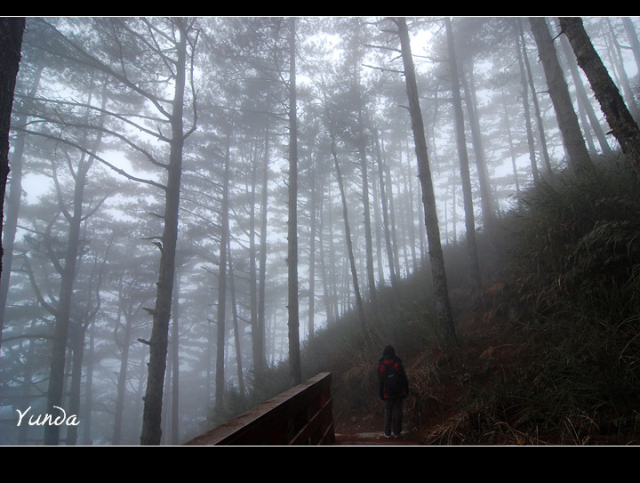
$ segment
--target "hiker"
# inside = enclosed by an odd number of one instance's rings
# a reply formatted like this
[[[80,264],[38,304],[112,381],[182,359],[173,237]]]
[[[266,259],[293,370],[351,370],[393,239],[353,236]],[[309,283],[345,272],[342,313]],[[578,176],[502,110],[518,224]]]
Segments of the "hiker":
[[[408,382],[401,359],[396,356],[394,348],[390,345],[384,348],[383,355],[378,364],[379,394],[380,399],[384,401],[384,435],[388,438],[392,437],[392,429],[393,434],[396,438],[400,436],[402,430],[403,402],[409,391]]]

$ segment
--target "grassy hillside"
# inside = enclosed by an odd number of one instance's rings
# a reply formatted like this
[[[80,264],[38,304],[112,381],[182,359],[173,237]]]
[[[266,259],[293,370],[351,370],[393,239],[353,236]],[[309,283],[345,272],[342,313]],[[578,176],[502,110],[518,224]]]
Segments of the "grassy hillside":
[[[518,209],[504,216],[498,233],[479,235],[484,287],[482,293],[471,296],[466,288],[466,252],[464,246],[447,247],[446,260],[459,341],[455,347],[443,347],[438,342],[428,266],[394,289],[380,291],[380,307],[374,312],[369,308],[367,334],[363,334],[355,316],[346,318],[305,344],[303,359],[306,378],[324,370],[333,372],[334,412],[339,428],[367,419],[373,427],[380,424],[380,405],[377,399],[375,365],[385,344],[393,344],[405,363],[413,390],[406,403],[407,427],[415,440],[423,444],[626,444],[640,442],[640,210],[638,175],[623,163],[608,160],[581,179],[558,173],[522,195]],[[286,387],[286,369],[276,368],[272,377]]]

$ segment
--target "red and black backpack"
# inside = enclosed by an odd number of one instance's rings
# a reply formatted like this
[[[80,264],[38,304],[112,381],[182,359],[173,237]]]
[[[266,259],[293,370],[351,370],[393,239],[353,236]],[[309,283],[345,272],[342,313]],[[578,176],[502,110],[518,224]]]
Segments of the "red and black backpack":
[[[386,359],[380,366],[380,372],[383,380],[384,396],[387,397],[397,397],[402,395],[404,390],[403,381],[400,372],[400,362],[394,359]]]

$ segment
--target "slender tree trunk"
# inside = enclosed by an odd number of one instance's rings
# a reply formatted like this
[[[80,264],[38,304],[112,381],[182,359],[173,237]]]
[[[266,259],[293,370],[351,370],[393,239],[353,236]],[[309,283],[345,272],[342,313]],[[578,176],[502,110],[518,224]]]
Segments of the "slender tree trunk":
[[[520,185],[519,178],[516,161],[517,158],[516,153],[511,126],[511,124],[507,107],[506,96],[503,91],[502,96],[502,101],[504,113],[504,124],[507,134],[510,150],[511,159],[515,185],[516,193],[520,193]]]
[[[243,404],[246,394],[243,369],[241,341],[241,335],[239,325],[239,320],[237,307],[235,283],[235,277],[233,269],[231,245],[230,246],[231,241],[229,236],[228,254],[229,276],[230,293],[233,317],[233,324],[235,345],[238,386],[241,401]]]
[[[64,265],[61,269],[60,293],[57,307],[53,339],[52,357],[50,364],[50,373],[49,388],[47,394],[47,414],[55,414],[63,404],[66,355],[69,336],[73,292],[77,269],[81,225],[84,221],[83,212],[84,193],[87,182],[87,176],[95,158],[91,155],[82,154],[80,161],[75,174],[75,180],[72,210],[68,210],[61,204],[61,209],[68,221],[69,227]],[[60,431],[60,425],[45,425],[44,440],[46,445],[59,445]],[[100,134],[94,147],[94,154],[102,141]],[[103,108],[105,98],[103,95]]]
[[[119,283],[119,300],[118,313],[114,337],[116,344],[120,349],[120,368],[118,373],[116,391],[116,402],[114,412],[114,428],[112,440],[112,445],[117,445],[121,444],[122,425],[124,410],[124,402],[126,390],[127,374],[129,358],[129,351],[131,342],[132,320],[133,314],[125,313],[124,302],[125,304],[125,296],[123,288],[123,279],[121,275]],[[117,336],[121,326],[123,330],[121,339]],[[120,323],[124,316],[125,324]]]
[[[531,90],[531,101],[532,101],[538,130],[538,134],[544,165],[548,173],[551,174],[552,170],[544,126],[541,110],[539,105],[538,96],[531,67],[527,50],[525,37],[521,19],[517,19],[517,23],[519,32],[515,35],[521,40],[521,59],[525,68],[529,86]]]
[[[322,273],[323,295],[324,303],[328,326],[332,326],[337,319],[337,315],[335,309],[335,298],[333,294],[333,287],[335,284],[335,275],[333,269],[329,274],[325,243],[325,238],[324,228],[327,224],[330,228],[329,238],[332,238],[331,209],[331,192],[328,197],[322,196],[320,203],[320,215],[319,237],[320,264]],[[324,194],[326,182],[327,178],[323,176],[323,188],[322,193]],[[329,219],[328,223],[324,222],[327,211]],[[326,208],[328,203],[329,209]]]
[[[480,188],[483,225],[486,231],[493,231],[497,223],[495,205],[492,193],[490,178],[488,172],[486,153],[479,119],[477,97],[475,91],[474,73],[473,71],[474,67],[471,61],[467,74],[462,71],[461,76],[469,120],[472,132],[472,138]]]
[[[54,414],[60,410],[55,408],[62,406],[64,388],[65,368],[67,345],[70,319],[71,303],[73,292],[73,285],[75,280],[79,238],[82,215],[82,195],[85,185],[85,180],[80,178],[87,175],[81,167],[78,172],[74,197],[74,206],[73,215],[69,222],[69,230],[67,248],[61,279],[61,286],[53,337],[53,345],[50,372],[49,388],[47,394],[47,414]],[[59,445],[60,427],[56,425],[45,425],[45,445]]]
[[[266,369],[265,340],[266,334],[265,329],[266,319],[265,315],[266,291],[267,238],[268,204],[268,191],[270,156],[270,125],[267,118],[267,125],[265,131],[265,151],[263,167],[261,203],[260,247],[259,252],[259,279],[258,310],[257,327],[252,328],[254,363],[254,370],[257,378],[260,378],[264,373]]]
[[[376,142],[380,191],[381,196],[383,224],[385,243],[391,281],[392,287],[397,288],[397,281],[395,265],[393,257],[393,249],[391,241],[389,214],[389,205],[386,192],[385,171],[384,166],[385,162],[383,158],[383,149],[381,145],[380,135],[376,132]]]
[[[28,400],[32,398],[31,390],[33,385],[32,382],[35,369],[34,364],[24,364],[22,371],[22,384],[19,390],[20,395],[24,400]],[[33,427],[27,424],[21,424],[18,430],[17,440],[17,444],[21,446],[29,444],[27,439],[29,431]],[[33,341],[28,341],[27,346],[20,345],[26,361],[32,360],[36,351],[37,350]]]
[[[86,296],[85,294],[86,306],[85,312],[81,317],[76,317],[73,324],[71,324],[69,341],[72,354],[72,362],[71,381],[69,391],[69,397],[68,410],[69,414],[77,415],[81,414],[81,390],[83,370],[83,364],[85,353],[85,339],[87,329],[97,314],[97,309],[93,309],[92,295],[94,276],[98,279],[98,285],[95,289],[99,298],[99,281],[103,275],[100,273],[104,267],[104,263],[96,272],[96,266],[94,263],[94,269],[89,283],[85,284]],[[67,445],[76,445],[78,438],[78,426],[72,425],[67,428],[66,441]],[[85,233],[83,238],[87,238]],[[81,421],[84,427],[84,421]]]
[[[640,73],[640,41],[637,34],[636,30],[632,21],[629,17],[622,17],[622,21],[631,49],[633,53],[637,69]]]
[[[386,278],[385,276],[383,258],[383,233],[382,235],[383,226],[381,208],[382,208],[381,195],[381,188],[379,185],[379,180],[376,176],[376,172],[374,166],[373,166],[371,179],[372,183],[372,200],[374,223],[376,263],[376,267],[379,286],[384,287]],[[377,168],[378,167],[379,153],[375,156],[371,153]],[[377,133],[374,129],[373,137],[377,139]]]
[[[92,423],[93,401],[93,379],[94,371],[95,349],[95,319],[89,328],[89,344],[86,368],[85,389],[83,413],[82,421],[83,425],[83,445],[92,445]]]
[[[348,217],[348,210],[347,203],[343,181],[335,147],[335,141],[332,133],[332,141],[331,148],[339,186],[343,210],[343,215],[345,226],[345,235],[350,265],[353,284],[356,300],[358,312],[363,333],[366,329],[366,320],[364,312],[364,308],[359,286],[351,236],[350,227]]]
[[[327,213],[326,223],[323,218],[323,227],[328,226],[328,233],[326,237],[328,244],[328,250],[325,251],[324,244],[321,247],[323,269],[326,288],[326,305],[329,322],[336,322],[339,317],[339,305],[337,293],[337,282],[335,254],[334,234],[332,183],[329,181],[327,185],[329,189],[328,197],[323,200],[323,214]],[[321,229],[322,233],[325,230]]]
[[[249,246],[249,293],[250,321],[251,331],[254,342],[253,348],[254,352],[254,360],[259,361],[259,352],[262,346],[260,339],[259,312],[258,301],[258,279],[259,277],[257,265],[256,236],[256,200],[257,178],[257,154],[258,150],[256,145],[252,142],[252,155],[250,155],[251,163],[250,169],[251,171],[249,193],[249,226],[248,230]]]
[[[583,173],[585,168],[591,164],[590,158],[571,99],[568,88],[545,17],[530,17],[529,21],[538,48],[540,59],[543,65],[549,91],[554,107],[563,139],[569,158],[569,164],[574,173],[579,174]]]
[[[181,287],[181,281],[180,274],[176,273],[173,308],[173,320],[171,326],[171,360],[172,364],[171,379],[171,416],[170,420],[171,428],[171,444],[175,445],[179,444],[179,414],[180,392],[180,365],[179,361],[180,355],[179,325],[180,323],[180,303],[179,303]]]
[[[184,95],[186,79],[186,29],[180,24],[180,37],[177,44],[177,55],[175,93],[172,112],[170,117],[172,134],[165,192],[164,228],[162,236],[160,264],[157,286],[156,304],[152,311],[153,323],[149,347],[148,381],[144,401],[143,422],[140,440],[141,445],[160,445],[162,433],[161,425],[163,392],[167,355],[169,326],[174,278],[176,249],[177,244],[182,162],[182,151],[184,143],[183,121]]]
[[[374,308],[377,304],[376,299],[376,288],[373,261],[373,250],[370,207],[369,192],[368,169],[366,151],[366,143],[363,124],[364,120],[363,107],[359,105],[358,115],[359,135],[358,146],[362,176],[362,188],[365,244],[366,256],[366,269],[369,292],[369,298]],[[357,101],[361,104],[360,93]],[[359,90],[359,80],[357,87]]]
[[[465,128],[461,97],[457,62],[451,21],[449,17],[445,18],[448,40],[450,75],[452,84],[453,106],[456,124],[457,142],[464,199],[467,245],[469,260],[469,269],[472,291],[477,292],[481,287],[480,274],[477,250],[475,220],[470,177],[468,154],[466,145]]]
[[[227,258],[229,239],[229,187],[230,165],[230,135],[228,135],[226,148],[223,181],[223,188],[221,208],[220,244],[218,286],[217,329],[216,348],[217,346],[216,371],[215,410],[217,415],[222,415],[224,411],[225,369],[226,322],[227,274],[228,270],[227,265]],[[255,273],[252,273],[252,276],[255,280]],[[256,311],[252,309],[252,314]]]
[[[72,367],[68,410],[70,414],[80,414],[82,367],[84,356],[85,339],[87,327],[95,317],[98,309],[93,307],[92,296],[94,279],[98,281],[95,289],[98,299],[100,290],[100,281],[103,275],[104,263],[97,269],[95,263],[89,283],[84,284],[85,295],[84,300],[86,304],[85,313],[81,316],[76,315],[72,324],[69,319],[69,344],[72,354]],[[88,173],[93,163],[93,159],[90,155],[86,162],[81,162],[76,172],[76,180],[85,185]],[[68,428],[66,439],[68,445],[76,445],[78,435],[78,427],[74,425]],[[84,187],[80,193],[75,192],[75,196],[80,196],[81,200],[74,210],[79,206],[81,225],[89,215],[82,216],[82,204],[84,200]],[[99,134],[93,149],[94,153],[98,151],[102,141],[102,134]],[[105,110],[106,98],[106,88],[103,92],[101,109]],[[78,250],[75,255],[78,261],[83,260]],[[84,223],[85,231],[82,235],[82,239],[87,239],[86,230],[86,223]],[[108,255],[108,247],[105,253],[105,262]],[[80,237],[77,243],[79,248]],[[95,304],[99,307],[99,301]]]
[[[418,269],[417,242],[416,238],[414,220],[415,220],[413,186],[412,179],[410,175],[411,162],[410,157],[409,140],[407,137],[407,145],[406,170],[401,170],[405,178],[405,185],[407,188],[407,194],[408,200],[406,213],[407,217],[406,224],[409,240],[409,245],[411,253],[413,270],[414,274]],[[407,261],[407,271],[408,273],[410,264]]]
[[[316,183],[312,183],[310,196],[309,209],[310,224],[309,229],[309,290],[308,323],[307,327],[308,339],[314,338],[315,333],[315,305],[316,297],[315,293],[316,249],[317,232],[318,190]],[[314,178],[316,178],[315,173],[316,170],[314,165]]]
[[[70,414],[80,414],[80,408],[82,369],[82,364],[84,356],[84,343],[86,328],[77,323],[71,327],[69,340],[72,353],[71,366],[72,364],[71,381],[69,391],[69,403],[67,409]],[[77,444],[78,428],[76,425],[67,427],[66,444],[71,446]]]
[[[362,173],[364,219],[366,258],[366,269],[368,284],[370,301],[375,308],[376,304],[376,288],[373,261],[373,249],[371,225],[368,172],[367,162],[364,147],[361,141],[360,146],[360,161]]]
[[[592,44],[583,26],[582,21],[579,17],[561,17],[560,22],[562,30],[569,40],[575,53],[578,63],[586,75],[606,117],[608,123],[614,135],[620,144],[623,152],[633,165],[640,176],[640,131],[615,84],[609,75],[607,70]]]
[[[520,21],[518,20],[520,27],[520,35],[516,32],[515,38],[516,44],[516,53],[520,70],[520,78],[522,90],[522,98],[524,115],[531,168],[532,175],[534,182],[538,181],[540,176],[537,164],[535,146],[531,118],[529,98],[529,87],[525,70],[525,61],[526,49],[524,45],[520,45],[524,40]],[[531,94],[535,97],[535,91]]]
[[[299,324],[298,263],[297,206],[298,182],[297,114],[296,87],[296,38],[295,18],[291,17],[290,22],[290,34],[289,41],[290,45],[289,108],[289,207],[288,234],[288,309],[289,317],[288,322],[289,356],[291,385],[296,386],[302,382],[302,375],[300,353]]]
[[[613,62],[618,72],[619,77],[618,82],[621,87],[623,97],[626,101],[627,107],[634,119],[640,119],[640,108],[639,108],[624,65],[622,50],[613,26],[609,17],[603,17],[609,27],[611,43],[612,43],[612,56]]]
[[[454,341],[456,336],[448,290],[446,274],[440,236],[435,198],[428,156],[423,119],[419,102],[419,98],[408,30],[405,17],[394,19],[399,29],[407,91],[419,172],[423,195],[423,202],[425,209],[425,221],[429,246],[429,251],[437,310],[440,326],[447,341]]]
[[[401,279],[401,270],[399,261],[397,233],[396,213],[394,199],[394,183],[389,163],[384,163],[384,167],[387,184],[387,197],[389,204],[389,221],[391,229],[391,247],[394,263],[396,280]]]
[[[142,414],[144,410],[143,403],[144,405],[145,383],[145,375],[147,372],[148,360],[146,351],[143,351],[137,366],[137,376],[138,383],[135,389],[133,400],[133,406],[132,413],[136,415]],[[136,438],[140,433],[142,429],[143,423],[140,418],[135,418],[135,427],[127,428],[125,439],[127,441],[135,441]]]

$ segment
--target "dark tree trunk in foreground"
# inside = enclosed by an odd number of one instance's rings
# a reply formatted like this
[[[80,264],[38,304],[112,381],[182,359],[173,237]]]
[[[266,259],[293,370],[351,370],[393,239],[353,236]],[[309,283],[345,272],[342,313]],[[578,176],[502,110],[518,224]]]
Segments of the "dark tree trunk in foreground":
[[[454,341],[456,336],[449,296],[436,207],[435,197],[429,163],[424,124],[420,107],[416,80],[406,19],[401,17],[394,20],[399,29],[407,90],[414,138],[425,211],[425,217],[434,290],[440,326],[447,340]]]
[[[6,304],[9,290],[14,254],[14,246],[17,229],[22,193],[23,162],[26,134],[20,131],[26,128],[29,117],[25,114],[21,114],[16,121],[15,131],[18,131],[16,138],[10,167],[11,175],[10,187],[6,202],[6,211],[3,207],[4,223],[1,231],[2,248],[3,252],[0,267],[3,273],[0,282],[0,339],[3,331],[6,311]],[[29,98],[34,98],[39,86],[43,67],[39,67],[35,72],[30,90],[28,94]]]
[[[563,32],[567,37],[572,47],[579,65],[586,75],[610,127],[612,132],[620,144],[623,152],[631,162],[640,176],[640,130],[630,113],[617,87],[614,83],[585,30],[580,17],[560,17],[560,24]]]
[[[545,17],[530,17],[529,22],[538,48],[540,60],[543,65],[550,95],[552,100],[558,121],[558,125],[562,133],[564,144],[568,154],[570,167],[575,173],[579,174],[583,172],[585,167],[590,164],[590,158],[572,102],[568,88]]]
[[[4,200],[8,175],[10,170],[8,157],[9,147],[9,134],[11,122],[11,118],[16,80],[21,58],[22,39],[25,27],[25,17],[0,17],[0,214],[4,214]],[[0,233],[0,277],[2,269],[1,261],[2,257],[2,238]]]

